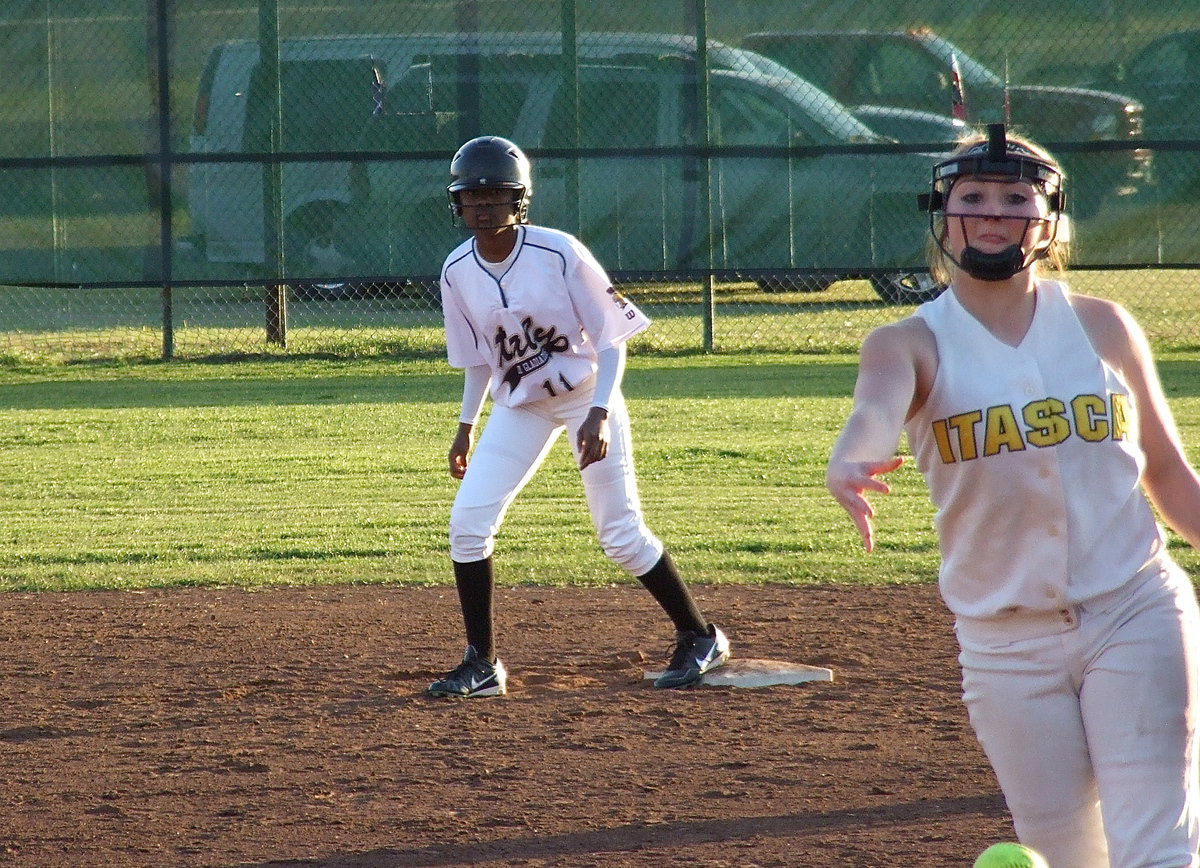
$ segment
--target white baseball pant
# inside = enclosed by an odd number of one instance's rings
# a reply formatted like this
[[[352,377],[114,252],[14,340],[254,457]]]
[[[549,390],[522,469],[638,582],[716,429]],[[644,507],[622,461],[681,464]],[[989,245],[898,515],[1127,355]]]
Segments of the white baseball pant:
[[[541,465],[561,431],[568,430],[573,453],[579,458],[575,434],[590,410],[595,381],[593,376],[572,391],[512,408],[495,404],[479,438],[452,506],[450,522],[450,548],[453,561],[468,562],[490,557],[507,509]],[[610,559],[636,577],[649,572],[662,556],[663,545],[644,522],[635,477],[628,411],[620,391],[615,389],[607,411],[611,439],[606,457],[589,465],[581,474],[589,510],[603,551]]]
[[[1127,587],[1061,612],[1007,617],[993,622],[960,620],[957,624],[965,701],[973,728],[994,770],[1009,807],[1019,841],[1044,854],[1051,868],[1195,868],[1200,865],[1200,796],[1196,730],[1200,649],[1200,620],[1195,592],[1184,571],[1166,557],[1140,572]]]

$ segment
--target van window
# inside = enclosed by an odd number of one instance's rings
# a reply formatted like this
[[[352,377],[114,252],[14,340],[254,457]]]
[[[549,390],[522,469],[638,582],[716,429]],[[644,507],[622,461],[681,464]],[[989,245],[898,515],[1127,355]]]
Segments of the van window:
[[[413,64],[387,91],[385,102],[388,111],[402,113],[434,112],[432,67],[428,62]]]
[[[347,136],[356,137],[376,109],[376,78],[385,78],[385,71],[380,63],[368,56],[346,60],[309,60],[285,61],[280,64],[280,85],[281,117],[280,150],[294,152],[318,152],[342,150],[350,146]],[[271,114],[269,69],[258,63],[251,74],[243,148],[247,153],[270,151],[270,124]]]
[[[200,78],[198,88],[195,109],[193,119],[193,134],[198,136],[207,134],[209,111],[211,104],[212,90],[218,65],[225,52],[219,47],[210,52]]]
[[[1136,65],[1131,69],[1130,78],[1136,81],[1158,81],[1173,83],[1183,82],[1194,76],[1190,71],[1193,65],[1187,45],[1182,39],[1165,41],[1150,52],[1139,58]]]
[[[544,77],[544,69],[552,62],[552,58],[521,55],[472,55],[456,53],[448,55],[418,55],[409,71],[400,79],[391,108],[400,111],[432,111],[439,114],[467,115],[465,127],[483,134],[513,137],[522,112],[532,92]]]
[[[945,109],[951,103],[947,96],[948,76],[937,61],[926,53],[907,44],[879,43],[859,79],[859,90],[854,94],[855,102],[902,106],[931,110]]]
[[[579,76],[579,146],[585,148],[647,148],[657,145],[658,114],[660,89],[653,78],[628,70],[621,72],[581,68]],[[571,134],[570,95],[560,86],[553,101],[543,141],[543,147],[566,148],[575,146]]]

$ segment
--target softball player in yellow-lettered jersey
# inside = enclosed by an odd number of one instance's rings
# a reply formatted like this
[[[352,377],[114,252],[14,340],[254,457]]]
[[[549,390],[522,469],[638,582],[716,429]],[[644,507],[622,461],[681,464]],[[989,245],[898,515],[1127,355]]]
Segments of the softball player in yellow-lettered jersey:
[[[940,590],[955,618],[968,716],[1001,786],[1020,841],[1042,854],[1052,868],[1179,868],[1200,865],[1200,788],[1197,733],[1200,668],[1200,615],[1191,581],[1167,554],[1165,537],[1152,508],[1193,546],[1200,546],[1200,477],[1187,461],[1144,338],[1127,312],[1111,302],[1071,294],[1063,284],[1039,277],[1034,262],[1061,254],[1055,239],[1063,205],[1061,171],[1047,152],[995,125],[937,165],[927,206],[936,247],[931,265],[951,286],[910,318],[875,331],[864,341],[854,409],[831,455],[826,483],[873,548],[873,509],[866,494],[889,490],[879,477],[902,463],[893,455],[902,427],[932,494],[941,549]]]

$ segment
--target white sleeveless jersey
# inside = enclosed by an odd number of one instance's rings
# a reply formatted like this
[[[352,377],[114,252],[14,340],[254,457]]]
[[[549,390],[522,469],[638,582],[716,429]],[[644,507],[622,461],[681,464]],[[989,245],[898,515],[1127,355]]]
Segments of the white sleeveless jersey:
[[[1022,343],[1014,348],[997,339],[961,306],[952,290],[921,306],[915,314],[926,322],[937,342],[938,370],[926,404],[904,427],[934,502],[942,556],[939,586],[948,607],[959,617],[990,618],[1020,610],[1058,610],[1120,587],[1161,550],[1165,539],[1140,486],[1145,460],[1139,444],[1137,414],[1124,381],[1095,351],[1061,283],[1040,280],[1034,319]]]
[[[582,243],[567,233],[543,227],[522,224],[509,268],[497,279],[477,258],[473,239],[466,240],[447,257],[441,272],[441,289],[449,365],[460,369],[487,363],[492,372],[491,394],[495,403],[512,407],[575,389],[595,372],[598,352],[628,340],[649,326],[650,321],[634,304],[614,290],[605,271]]]

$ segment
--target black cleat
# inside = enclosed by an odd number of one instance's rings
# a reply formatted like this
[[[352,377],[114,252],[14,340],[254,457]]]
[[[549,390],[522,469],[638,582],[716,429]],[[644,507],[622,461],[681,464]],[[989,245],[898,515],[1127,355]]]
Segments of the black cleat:
[[[468,644],[462,663],[441,679],[433,682],[427,689],[428,695],[466,698],[505,695],[507,673],[503,663],[498,659],[493,663],[479,657],[474,647]]]
[[[688,631],[677,631],[677,643],[666,672],[653,682],[656,688],[683,688],[690,687],[700,682],[704,674],[724,664],[729,657],[730,645],[726,636],[715,625],[710,623],[706,632]]]

